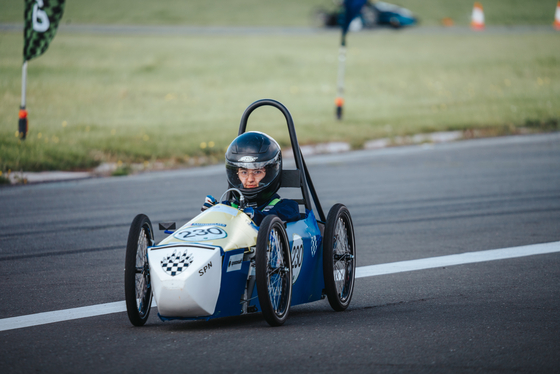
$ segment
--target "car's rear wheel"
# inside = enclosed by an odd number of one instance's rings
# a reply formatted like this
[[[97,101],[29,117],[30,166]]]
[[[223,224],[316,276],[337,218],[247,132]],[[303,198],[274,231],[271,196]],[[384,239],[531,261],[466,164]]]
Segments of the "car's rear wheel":
[[[325,286],[325,290],[331,307],[336,311],[344,311],[350,303],[353,292],[355,277],[356,250],[354,232],[352,220],[348,210],[343,204],[335,204],[330,210],[327,219],[325,230],[323,245],[323,265]]]
[[[128,316],[131,323],[136,326],[141,326],[145,324],[149,316],[153,295],[150,280],[149,268],[147,254],[147,248],[154,245],[152,224],[146,215],[140,214],[134,218],[130,228],[127,244],[125,263],[125,297]]]
[[[276,215],[269,215],[265,217],[260,226],[257,238],[256,253],[256,282],[258,297],[262,312],[267,322],[272,326],[279,326],[283,324],[288,317],[292,293],[292,277],[291,258],[288,239],[283,223]]]

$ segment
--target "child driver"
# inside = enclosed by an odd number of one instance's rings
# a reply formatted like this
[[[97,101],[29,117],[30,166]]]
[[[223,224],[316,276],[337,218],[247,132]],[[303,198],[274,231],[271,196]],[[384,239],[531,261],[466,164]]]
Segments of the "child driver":
[[[275,214],[282,220],[287,222],[296,221],[300,218],[298,203],[288,199],[281,199],[277,192],[280,187],[280,178],[282,166],[281,148],[273,138],[263,133],[254,131],[244,133],[233,140],[226,152],[226,171],[229,188],[237,188],[242,192],[247,202],[247,206],[244,210],[253,220],[258,227],[267,214]],[[208,194],[202,207],[202,212],[218,202]]]

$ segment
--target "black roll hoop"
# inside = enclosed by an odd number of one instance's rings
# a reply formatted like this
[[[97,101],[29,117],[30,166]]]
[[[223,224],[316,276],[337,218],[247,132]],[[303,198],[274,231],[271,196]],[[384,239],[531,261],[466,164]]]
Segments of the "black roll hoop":
[[[280,110],[285,117],[291,142],[292,149],[294,156],[296,167],[299,171],[303,171],[300,175],[300,187],[302,192],[304,203],[306,209],[312,210],[311,201],[309,198],[309,192],[311,193],[314,204],[318,212],[320,221],[325,222],[326,219],[311,179],[299,146],[292,117],[287,108],[281,103],[272,99],[262,99],[254,102],[247,107],[241,118],[238,136],[246,132],[247,125],[249,116],[254,110],[262,106],[271,106]]]

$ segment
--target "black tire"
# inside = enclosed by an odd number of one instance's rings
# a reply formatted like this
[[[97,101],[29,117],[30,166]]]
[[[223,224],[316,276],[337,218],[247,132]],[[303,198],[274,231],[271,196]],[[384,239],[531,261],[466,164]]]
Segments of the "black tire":
[[[276,215],[269,215],[265,217],[260,226],[257,238],[256,253],[256,282],[258,297],[262,312],[267,322],[272,326],[280,326],[285,322],[288,316],[291,302],[292,290],[292,279],[291,256],[289,247],[289,243],[283,222]]]
[[[325,288],[329,303],[335,311],[344,311],[350,303],[353,292],[355,277],[356,252],[354,231],[351,217],[347,208],[341,204],[335,204],[330,210],[328,215],[324,234],[323,249],[323,265]]]
[[[329,27],[333,27],[338,26],[337,22],[338,14],[329,11],[321,7],[312,10],[310,14],[311,26],[318,28]]]
[[[152,224],[147,216],[143,214],[139,214],[134,219],[130,228],[127,244],[125,263],[125,297],[128,316],[131,323],[136,326],[141,326],[145,324],[149,316],[153,295],[151,286],[147,254],[147,248],[154,245]]]
[[[398,18],[394,17],[391,17],[390,22],[391,27],[398,29],[402,26]]]

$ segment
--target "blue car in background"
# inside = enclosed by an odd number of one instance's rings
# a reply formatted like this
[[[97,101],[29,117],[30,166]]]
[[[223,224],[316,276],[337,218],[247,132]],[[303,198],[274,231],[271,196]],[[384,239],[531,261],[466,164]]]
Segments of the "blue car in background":
[[[358,31],[362,29],[370,29],[382,26],[389,26],[395,28],[400,28],[406,26],[416,25],[419,21],[410,10],[391,4],[379,1],[368,1],[362,8],[359,14],[351,23],[349,29],[351,31]],[[345,15],[344,5],[340,4],[335,11],[328,11],[324,9],[317,9],[314,13],[314,18],[316,23],[323,27],[341,27],[344,21]]]

